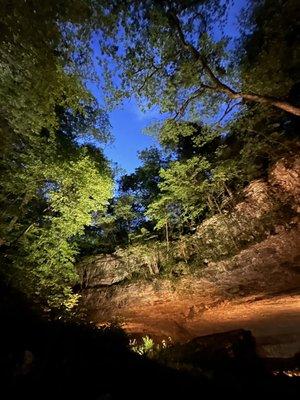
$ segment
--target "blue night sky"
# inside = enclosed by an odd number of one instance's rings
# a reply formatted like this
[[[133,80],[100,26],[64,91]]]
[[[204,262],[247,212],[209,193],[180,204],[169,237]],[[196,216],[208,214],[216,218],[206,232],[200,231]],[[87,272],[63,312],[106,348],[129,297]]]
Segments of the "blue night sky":
[[[141,112],[133,99],[125,102],[121,106],[109,113],[109,118],[112,128],[111,130],[114,138],[114,142],[105,146],[104,151],[106,155],[112,162],[117,163],[124,173],[131,173],[139,164],[138,151],[154,145],[158,145],[158,142],[152,137],[147,135],[142,132],[144,128],[156,119],[160,118],[158,112],[150,110],[146,113]],[[233,37],[237,37],[238,33],[237,24],[237,16],[241,8],[246,5],[246,0],[235,0],[233,5],[230,11],[227,25],[225,29],[227,34]],[[99,102],[103,106],[103,96],[100,88],[89,82],[88,87]],[[95,46],[95,59],[97,55],[96,44]],[[219,34],[216,31],[216,36]]]
[[[139,151],[151,146],[158,145],[158,143],[153,136],[147,135],[142,132],[144,128],[150,124],[154,119],[159,118],[159,114],[156,112],[152,112],[142,113],[136,105],[134,100],[124,102],[123,106],[108,114],[112,127],[112,131],[114,138],[114,142],[105,147],[105,153],[109,159],[118,163],[119,166],[127,172],[132,172],[139,165],[138,152]]]
[[[104,151],[109,160],[117,164],[123,171],[123,173],[131,173],[139,165],[138,152],[150,146],[157,146],[159,145],[156,139],[149,135],[143,134],[143,129],[156,119],[160,118],[160,114],[154,110],[150,110],[146,113],[143,113],[136,104],[134,99],[124,101],[122,105],[111,112],[109,112],[109,119],[111,126],[111,130],[113,137],[113,142],[104,146]],[[89,83],[88,88],[98,100],[100,105],[103,104],[103,97],[101,89],[94,84]]]

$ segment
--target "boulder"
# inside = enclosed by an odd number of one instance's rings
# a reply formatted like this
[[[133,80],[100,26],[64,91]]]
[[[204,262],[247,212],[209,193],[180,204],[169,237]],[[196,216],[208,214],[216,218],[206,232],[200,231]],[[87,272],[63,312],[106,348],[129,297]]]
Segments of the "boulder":
[[[197,371],[222,380],[242,379],[264,374],[263,367],[256,353],[256,347],[255,340],[250,331],[242,329],[235,330],[198,337],[184,344],[177,344],[163,350],[160,355],[160,360],[169,365],[176,366],[180,369],[183,366],[189,370]]]

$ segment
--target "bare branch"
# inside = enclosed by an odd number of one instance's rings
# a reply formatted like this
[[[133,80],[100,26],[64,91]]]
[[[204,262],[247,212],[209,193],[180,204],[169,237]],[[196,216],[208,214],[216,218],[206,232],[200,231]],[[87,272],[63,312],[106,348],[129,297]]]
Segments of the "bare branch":
[[[137,90],[138,93],[140,94],[140,93],[144,88],[147,83],[154,75],[158,70],[159,69],[154,69],[150,74],[146,76],[143,82]]]
[[[187,108],[192,101],[196,99],[202,95],[205,89],[205,88],[200,87],[202,88],[197,89],[185,102],[184,102],[176,113],[174,117],[174,120],[178,118],[179,117],[183,116]]]
[[[201,12],[197,11],[199,12],[196,12],[192,19],[193,19],[193,21],[197,18],[199,18],[201,21],[203,25],[202,29],[201,27],[202,33],[202,34],[206,32],[207,32],[208,29],[207,22],[204,16]]]
[[[238,102],[232,104],[232,100],[231,102],[230,100],[227,106],[225,111],[222,116],[215,124],[215,125],[219,125],[224,118],[237,106],[241,104],[242,103]]]

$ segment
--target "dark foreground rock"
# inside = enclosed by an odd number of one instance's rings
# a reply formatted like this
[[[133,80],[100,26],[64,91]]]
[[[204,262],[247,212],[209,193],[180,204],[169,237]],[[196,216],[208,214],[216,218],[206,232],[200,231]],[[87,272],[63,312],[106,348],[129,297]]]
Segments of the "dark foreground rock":
[[[253,383],[264,386],[264,381],[267,381],[269,374],[262,359],[257,356],[255,340],[250,331],[241,329],[237,330],[198,337],[184,344],[178,344],[163,350],[160,354],[160,361],[169,366],[195,374],[209,377],[211,381],[217,382],[224,387],[246,388],[248,385]]]

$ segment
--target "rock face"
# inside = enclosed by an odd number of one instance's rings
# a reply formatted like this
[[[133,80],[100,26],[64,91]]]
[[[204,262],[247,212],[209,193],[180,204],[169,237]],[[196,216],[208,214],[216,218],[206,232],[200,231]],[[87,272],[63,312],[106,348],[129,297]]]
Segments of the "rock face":
[[[76,266],[79,274],[82,288],[95,288],[103,286],[109,286],[123,281],[127,278],[138,272],[140,276],[151,276],[159,273],[159,269],[158,266],[163,255],[163,251],[155,248],[147,253],[139,248],[135,248],[131,251],[127,250],[124,252],[120,249],[113,254],[103,255],[104,254],[90,256],[85,258]]]
[[[109,286],[122,281],[129,275],[129,269],[126,263],[126,260],[123,259],[114,255],[98,255],[94,256],[86,257],[77,267],[82,287],[96,288],[103,286]]]
[[[295,346],[286,350],[293,354],[300,341],[300,221],[296,214],[299,210],[300,176],[300,158],[289,160],[281,160],[271,171],[268,182],[258,181],[252,183],[245,191],[245,200],[234,208],[233,214],[240,215],[254,220],[269,212],[273,205],[274,196],[283,200],[281,207],[285,209],[285,205],[294,210],[289,220],[282,220],[258,242],[248,245],[233,256],[225,256],[218,260],[208,259],[191,273],[179,271],[173,279],[161,277],[153,272],[151,265],[159,265],[159,257],[155,260],[150,255],[142,256],[119,257],[115,255],[107,257],[101,256],[85,260],[81,268],[82,284],[82,306],[86,311],[89,319],[100,325],[108,321],[117,319],[129,333],[150,334],[161,338],[171,336],[173,340],[184,341],[200,335],[240,328],[251,329],[264,343],[264,338],[274,334],[280,337],[281,347],[288,346],[284,339],[293,336]],[[121,285],[112,285],[128,278],[134,268],[152,270],[147,279],[135,281],[128,280]],[[199,227],[195,235],[195,241],[206,225],[214,225],[212,220]],[[181,260],[177,265],[179,269],[188,263]]]
[[[276,322],[276,315],[282,314],[294,324],[300,328],[300,298],[297,294],[300,284],[300,244],[299,229],[295,229],[279,233],[243,251],[229,260],[211,263],[203,270],[196,275],[188,275],[173,280],[156,278],[147,281],[129,282],[120,286],[116,285],[108,288],[102,288],[86,287],[82,293],[82,300],[90,319],[99,324],[115,319],[125,323],[124,327],[130,332],[137,332],[143,334],[151,333],[158,336],[170,336],[175,340],[184,340],[203,334],[237,328],[244,324],[244,327],[253,328],[251,321],[254,315],[258,320],[265,320],[272,316]],[[289,298],[281,297],[280,293],[293,291]],[[259,325],[253,330],[260,333]]]
[[[300,207],[300,157],[294,157],[290,159],[282,159],[278,161],[270,173],[270,181],[274,188],[283,194],[285,194],[286,199],[291,198],[293,201],[295,209],[300,212],[299,205]]]

